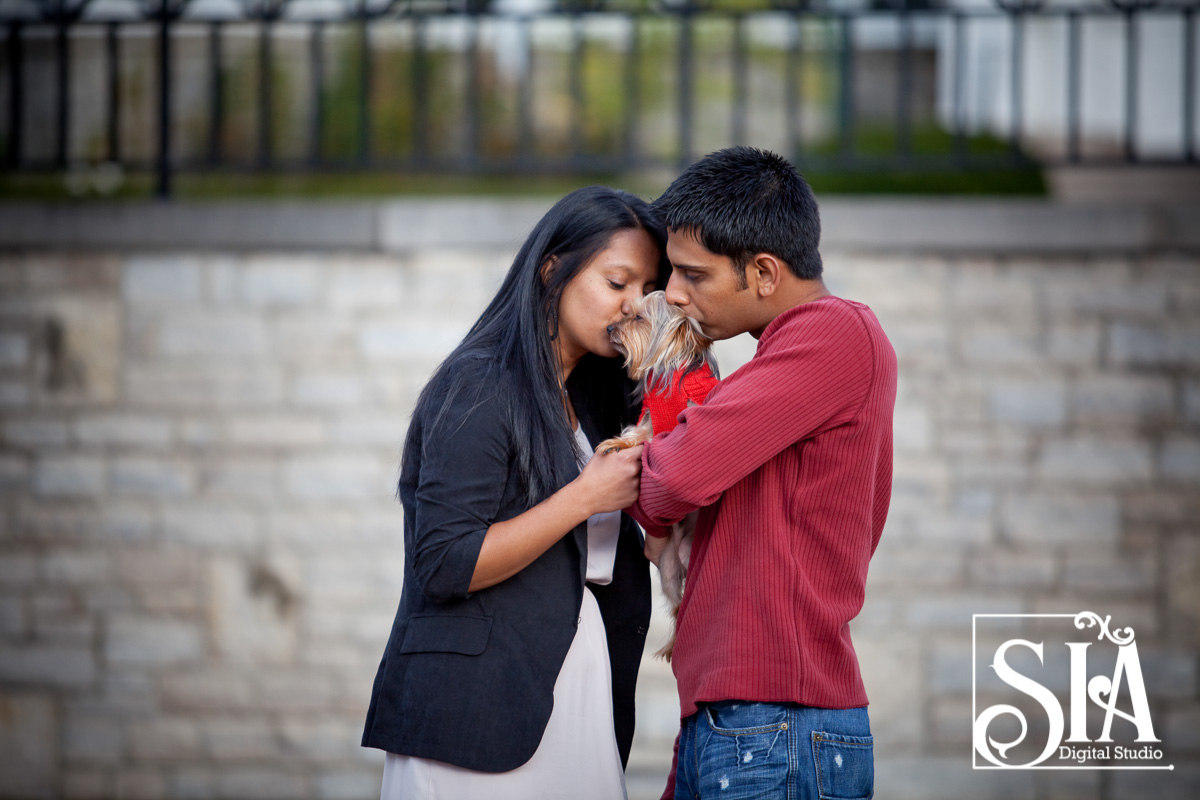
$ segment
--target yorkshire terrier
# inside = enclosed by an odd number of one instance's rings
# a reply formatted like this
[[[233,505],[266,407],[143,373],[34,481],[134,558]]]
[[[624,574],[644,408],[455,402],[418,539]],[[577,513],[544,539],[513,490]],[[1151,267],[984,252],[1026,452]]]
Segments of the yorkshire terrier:
[[[701,332],[697,323],[667,301],[664,292],[656,291],[645,296],[640,302],[634,315],[610,328],[610,338],[615,348],[624,355],[627,374],[637,382],[637,391],[643,402],[641,417],[637,425],[626,427],[619,436],[602,442],[595,451],[601,453],[633,447],[648,441],[657,433],[671,430],[676,426],[679,413],[689,406],[701,404],[718,380],[716,364],[710,349],[712,341]],[[679,610],[697,515],[693,512],[674,525],[658,563],[662,588],[668,600],[673,624]],[[675,641],[674,624],[669,641],[655,654],[670,662]]]

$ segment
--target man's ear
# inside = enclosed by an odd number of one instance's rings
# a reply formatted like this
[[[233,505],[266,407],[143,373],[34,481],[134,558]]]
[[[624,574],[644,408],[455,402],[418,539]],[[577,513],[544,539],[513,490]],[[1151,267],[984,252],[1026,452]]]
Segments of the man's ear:
[[[770,297],[779,287],[779,283],[783,273],[787,268],[785,264],[774,255],[767,253],[758,253],[751,258],[746,268],[748,282],[754,287],[759,297]]]
[[[547,285],[551,276],[559,263],[558,255],[551,255],[545,259],[539,270],[539,275],[542,281],[543,285]]]

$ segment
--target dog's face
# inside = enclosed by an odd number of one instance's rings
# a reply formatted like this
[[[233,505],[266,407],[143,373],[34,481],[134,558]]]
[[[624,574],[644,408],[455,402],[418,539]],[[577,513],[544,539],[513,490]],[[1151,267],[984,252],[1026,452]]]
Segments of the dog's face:
[[[711,341],[701,333],[697,324],[668,302],[663,291],[655,291],[643,297],[631,317],[615,325],[610,335],[614,347],[625,356],[625,367],[630,377],[644,384],[661,376],[668,376],[699,361],[707,361]]]

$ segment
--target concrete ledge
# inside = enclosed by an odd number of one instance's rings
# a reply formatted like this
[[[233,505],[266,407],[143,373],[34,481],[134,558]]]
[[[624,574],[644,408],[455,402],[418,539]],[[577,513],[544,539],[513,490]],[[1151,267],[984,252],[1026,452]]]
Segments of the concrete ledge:
[[[516,249],[554,198],[410,198],[378,202],[273,202],[61,204],[0,204],[0,249],[72,249],[333,250],[403,252],[434,247]],[[1200,250],[1200,207],[1069,205],[1033,200],[914,198],[890,199],[839,197],[822,201],[823,249],[844,251],[1033,253],[1124,252],[1169,249]]]

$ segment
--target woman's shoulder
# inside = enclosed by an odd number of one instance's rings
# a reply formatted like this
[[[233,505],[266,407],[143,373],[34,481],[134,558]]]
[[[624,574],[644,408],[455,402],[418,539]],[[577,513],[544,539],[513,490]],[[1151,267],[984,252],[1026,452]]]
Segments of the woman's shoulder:
[[[497,360],[493,354],[475,351],[452,354],[438,369],[426,390],[429,402],[427,409],[440,416],[445,412],[461,418],[464,415],[503,418],[508,413],[512,382],[511,375]]]

